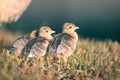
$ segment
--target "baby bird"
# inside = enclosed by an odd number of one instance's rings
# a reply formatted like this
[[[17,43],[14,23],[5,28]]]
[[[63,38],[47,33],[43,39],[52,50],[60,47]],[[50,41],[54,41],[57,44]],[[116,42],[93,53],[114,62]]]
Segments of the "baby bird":
[[[71,55],[74,50],[75,50],[78,39],[78,36],[76,32],[74,31],[77,29],[79,29],[79,27],[78,27],[72,23],[65,23],[64,22],[63,29],[62,33],[59,33],[51,42],[49,46],[48,52],[54,55],[54,57],[57,56],[61,55],[59,56],[63,55],[65,63],[66,62],[67,62],[68,57]]]
[[[28,43],[23,50],[23,57],[27,57],[31,58],[34,57],[45,56],[47,49],[47,48],[49,44],[49,43],[53,38],[51,34],[56,32],[54,31],[49,27],[47,26],[42,26],[39,31],[39,37],[34,39],[29,42]]]
[[[14,41],[9,51],[10,54],[12,54],[16,52],[19,57],[23,49],[28,42],[33,39],[38,35],[38,31],[37,30],[33,30],[30,35],[29,37],[24,37],[24,36],[19,38]]]

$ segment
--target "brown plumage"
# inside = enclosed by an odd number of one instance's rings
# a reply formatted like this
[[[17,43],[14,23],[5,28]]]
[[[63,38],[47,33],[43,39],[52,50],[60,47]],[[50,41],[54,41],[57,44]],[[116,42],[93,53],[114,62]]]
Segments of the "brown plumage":
[[[78,27],[72,23],[66,23],[63,25],[63,29],[62,33],[59,33],[53,40],[53,42],[52,40],[49,46],[49,51],[48,49],[49,53],[50,53],[54,55],[55,56],[63,55],[65,62],[67,60],[68,56],[70,56],[72,54],[76,47],[76,44],[78,40],[78,36],[76,32],[74,31],[77,29],[79,29],[79,27]]]
[[[42,26],[40,29],[39,33],[39,37],[34,39],[29,42],[28,43],[23,50],[23,56],[26,57],[35,57],[44,56],[46,53],[47,48],[50,41],[51,40],[54,38],[50,35],[56,31],[53,31],[50,27],[46,26]]]
[[[38,32],[36,31],[38,30],[33,30],[29,36],[30,37],[21,37],[15,40],[12,45],[9,51],[10,53],[11,54],[16,52],[18,56],[20,55],[22,50],[29,41],[35,38]]]

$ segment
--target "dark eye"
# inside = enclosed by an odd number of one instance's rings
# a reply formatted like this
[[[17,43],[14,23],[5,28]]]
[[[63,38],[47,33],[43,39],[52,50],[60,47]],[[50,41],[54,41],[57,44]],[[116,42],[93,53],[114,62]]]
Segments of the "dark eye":
[[[73,26],[69,26],[69,29],[73,28],[71,27]]]
[[[48,33],[48,30],[44,31],[47,33]]]

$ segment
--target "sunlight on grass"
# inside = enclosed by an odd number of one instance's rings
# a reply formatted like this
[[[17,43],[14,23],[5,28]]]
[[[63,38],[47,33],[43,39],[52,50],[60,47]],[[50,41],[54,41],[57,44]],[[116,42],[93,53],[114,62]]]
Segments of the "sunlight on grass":
[[[75,80],[119,80],[120,78],[120,57],[120,45],[118,42],[114,42],[110,40],[102,41],[97,41],[93,39],[91,39],[93,40],[80,38],[78,42],[77,47],[74,53],[69,57],[68,62],[67,64],[64,63],[62,59],[61,59],[60,63],[56,62],[53,61],[47,58],[44,58],[42,57],[38,59],[30,59],[26,58],[26,59],[18,57],[15,55],[9,55],[8,50],[10,47],[10,46],[15,39],[21,35],[19,34],[16,35],[12,36],[13,35],[8,35],[0,41],[0,80],[70,80],[68,79]]]

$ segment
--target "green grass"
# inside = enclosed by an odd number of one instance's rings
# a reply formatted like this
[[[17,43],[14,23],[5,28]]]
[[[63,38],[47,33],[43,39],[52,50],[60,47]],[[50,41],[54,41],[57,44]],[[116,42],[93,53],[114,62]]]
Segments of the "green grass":
[[[9,55],[8,50],[10,47],[10,46],[15,39],[21,35],[15,36],[11,36],[9,35],[7,36],[1,40],[0,41],[0,80],[119,80],[120,78],[120,45],[118,42],[114,42],[110,40],[102,41],[97,41],[93,39],[91,39],[93,40],[80,38],[78,42],[77,47],[74,53],[69,57],[67,66],[64,62],[62,61],[62,58],[60,63],[56,62],[54,62],[51,60],[50,59],[41,57],[42,58],[36,59],[26,59],[20,58],[15,55]]]

